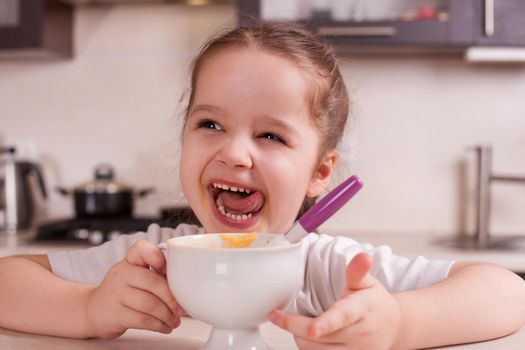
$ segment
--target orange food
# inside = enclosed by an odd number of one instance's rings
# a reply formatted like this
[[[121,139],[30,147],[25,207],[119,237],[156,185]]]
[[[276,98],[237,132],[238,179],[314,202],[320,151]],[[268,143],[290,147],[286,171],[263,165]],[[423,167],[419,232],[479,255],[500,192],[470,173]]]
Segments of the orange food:
[[[250,246],[253,241],[257,238],[257,233],[255,232],[240,235],[226,234],[219,234],[220,238],[222,239],[224,248],[245,248]]]

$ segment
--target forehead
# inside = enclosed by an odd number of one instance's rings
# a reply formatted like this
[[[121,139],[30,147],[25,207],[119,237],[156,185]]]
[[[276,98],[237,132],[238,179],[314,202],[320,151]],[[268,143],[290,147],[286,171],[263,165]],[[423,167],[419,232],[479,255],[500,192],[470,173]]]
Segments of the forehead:
[[[309,116],[309,99],[311,83],[310,75],[303,69],[296,66],[291,60],[263,50],[252,48],[228,48],[213,54],[205,59],[198,73],[194,93],[193,104],[204,103],[218,106],[222,108],[247,109],[252,113],[281,114],[299,113]]]

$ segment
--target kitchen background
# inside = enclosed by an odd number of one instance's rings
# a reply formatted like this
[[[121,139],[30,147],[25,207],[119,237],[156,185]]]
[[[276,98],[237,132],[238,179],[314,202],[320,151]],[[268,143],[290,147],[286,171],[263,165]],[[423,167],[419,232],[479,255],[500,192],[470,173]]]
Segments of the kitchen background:
[[[206,38],[227,26],[235,26],[237,17],[236,4],[224,4],[193,7],[185,5],[143,1],[138,4],[125,4],[102,6],[77,6],[74,10],[74,57],[69,59],[0,58],[0,144],[16,144],[20,156],[41,163],[50,195],[46,204],[40,203],[39,220],[73,216],[72,201],[52,190],[57,186],[71,187],[91,179],[94,167],[102,162],[113,164],[118,179],[136,187],[156,186],[157,192],[136,202],[135,214],[156,215],[161,207],[185,205],[179,186],[177,161],[182,108],[179,99],[187,85],[189,62]],[[324,232],[342,234],[360,233],[457,235],[474,232],[475,153],[470,147],[480,144],[491,144],[493,148],[493,167],[497,172],[520,176],[525,174],[525,64],[472,64],[456,54],[403,54],[389,53],[367,54],[346,50],[339,55],[342,71],[351,94],[353,119],[348,141],[342,148],[342,163],[338,180],[350,173],[357,173],[365,183],[364,189],[323,227]],[[493,186],[491,232],[517,235],[525,232],[525,187],[517,184],[498,184]]]

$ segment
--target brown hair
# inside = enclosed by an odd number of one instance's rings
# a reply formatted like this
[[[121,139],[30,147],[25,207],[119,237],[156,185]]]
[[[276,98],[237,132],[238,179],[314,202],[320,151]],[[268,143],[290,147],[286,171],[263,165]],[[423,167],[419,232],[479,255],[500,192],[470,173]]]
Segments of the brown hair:
[[[322,43],[320,39],[302,25],[292,22],[258,21],[252,24],[243,25],[211,39],[203,46],[192,64],[190,94],[186,117],[193,102],[195,88],[198,76],[205,61],[211,56],[224,49],[235,47],[261,49],[285,57],[312,75],[314,84],[309,100],[310,116],[320,135],[321,140],[320,149],[320,155],[329,150],[335,149],[343,135],[348,115],[349,100],[347,91],[338,67],[335,55],[331,47]]]

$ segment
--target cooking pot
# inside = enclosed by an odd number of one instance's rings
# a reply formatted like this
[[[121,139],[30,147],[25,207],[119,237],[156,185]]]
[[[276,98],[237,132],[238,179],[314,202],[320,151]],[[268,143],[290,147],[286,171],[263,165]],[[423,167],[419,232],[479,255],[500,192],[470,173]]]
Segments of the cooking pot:
[[[61,187],[57,187],[57,190],[64,195],[73,196],[76,215],[80,218],[95,217],[107,217],[112,216],[127,217],[132,216],[135,198],[141,198],[153,192],[154,188],[145,188],[140,190],[136,190],[125,184],[114,180],[114,176],[115,172],[111,166],[107,164],[101,164],[96,167],[93,180],[75,187],[71,190]]]

